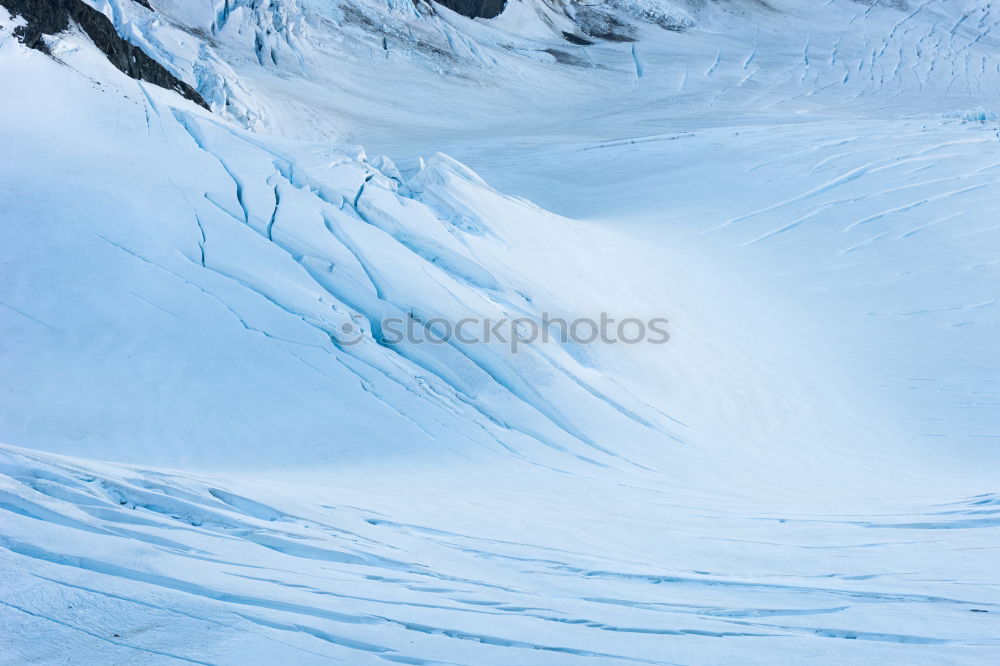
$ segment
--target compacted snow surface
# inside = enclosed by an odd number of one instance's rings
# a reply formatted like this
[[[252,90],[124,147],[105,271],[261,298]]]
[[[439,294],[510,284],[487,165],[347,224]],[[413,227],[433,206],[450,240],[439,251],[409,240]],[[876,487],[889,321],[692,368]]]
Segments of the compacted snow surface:
[[[23,20],[0,7],[0,472],[0,662],[7,664],[748,664],[996,664],[1000,659],[1000,16],[987,0],[736,0],[587,3],[511,0],[498,18],[471,20],[425,2],[253,0],[87,0],[126,38],[200,93],[212,110],[117,71],[79,28],[46,38],[49,54],[24,47],[14,33]],[[669,318],[668,344],[587,344],[385,344],[383,319],[594,317]]]

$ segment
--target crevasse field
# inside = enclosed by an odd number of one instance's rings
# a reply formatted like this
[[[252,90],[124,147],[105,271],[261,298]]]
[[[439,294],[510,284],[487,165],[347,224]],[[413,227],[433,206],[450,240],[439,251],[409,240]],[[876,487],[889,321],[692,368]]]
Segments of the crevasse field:
[[[397,664],[462,666],[845,664],[1000,664],[1000,8],[985,0],[509,0],[498,17],[472,19],[425,0],[0,0],[0,664]],[[499,343],[384,343],[384,319],[594,317],[669,318],[668,344]],[[202,97],[209,108],[117,69],[78,22],[28,48],[24,11],[83,5]]]

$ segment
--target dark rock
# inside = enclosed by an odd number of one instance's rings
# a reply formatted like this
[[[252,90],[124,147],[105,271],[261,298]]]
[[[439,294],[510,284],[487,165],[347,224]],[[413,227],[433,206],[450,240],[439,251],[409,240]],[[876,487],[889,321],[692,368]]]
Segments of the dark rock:
[[[582,32],[589,37],[616,42],[631,42],[635,41],[636,26],[625,22],[612,12],[599,7],[579,6],[575,11],[573,17]]]
[[[502,13],[506,4],[506,0],[436,0],[436,2],[458,13],[471,18],[494,18]]]
[[[573,44],[580,45],[591,45],[595,42],[589,40],[570,32],[564,31],[563,30],[562,34],[565,39],[569,42]]]
[[[15,29],[15,34],[26,46],[49,54],[43,35],[53,35],[67,30],[72,22],[80,27],[115,67],[132,78],[145,81],[174,91],[208,109],[208,105],[198,92],[189,85],[177,78],[138,47],[124,40],[107,17],[80,0],[0,0],[0,5],[6,8],[12,15],[22,17],[28,24]]]

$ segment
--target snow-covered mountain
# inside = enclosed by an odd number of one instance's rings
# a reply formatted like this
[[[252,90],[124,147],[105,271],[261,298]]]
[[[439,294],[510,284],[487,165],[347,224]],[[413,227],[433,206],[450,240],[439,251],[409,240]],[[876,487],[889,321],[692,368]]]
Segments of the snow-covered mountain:
[[[337,663],[472,664],[995,663],[1000,653],[998,442],[1000,435],[1000,171],[1000,20],[987,0],[682,0],[377,2],[362,0],[0,0],[0,220],[5,231],[0,258],[0,662],[5,663]],[[608,343],[579,338],[524,341],[523,332],[547,320],[594,321],[666,322],[663,340]],[[435,334],[463,319],[483,335],[434,341]],[[490,336],[481,323],[521,321]],[[393,339],[392,321],[417,337]]]

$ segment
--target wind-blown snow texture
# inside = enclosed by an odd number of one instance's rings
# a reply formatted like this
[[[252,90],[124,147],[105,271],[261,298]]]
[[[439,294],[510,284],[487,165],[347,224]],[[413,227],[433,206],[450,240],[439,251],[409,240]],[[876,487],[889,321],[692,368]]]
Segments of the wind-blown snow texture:
[[[117,70],[79,28],[45,39],[50,56],[17,41],[19,19],[0,7],[0,224],[0,397],[0,660],[7,663],[666,664],[995,664],[1000,657],[998,441],[1000,437],[1000,122],[1000,17],[986,0],[566,2],[511,0],[498,18],[470,20],[436,4],[319,1],[87,0],[120,34],[204,98],[211,110]],[[476,345],[379,344],[382,318],[592,316],[669,317],[668,345]],[[366,331],[359,345],[344,330],[349,323]]]

